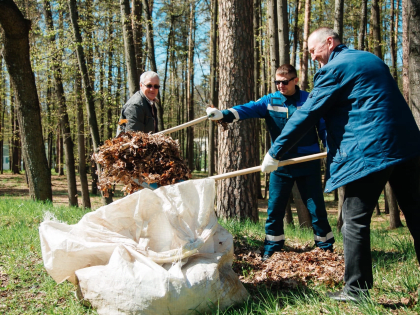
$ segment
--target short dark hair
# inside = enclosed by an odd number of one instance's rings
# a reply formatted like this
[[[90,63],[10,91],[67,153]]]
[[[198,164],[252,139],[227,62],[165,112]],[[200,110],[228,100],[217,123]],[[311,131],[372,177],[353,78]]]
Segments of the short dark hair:
[[[276,71],[276,75],[289,75],[287,74],[294,75],[296,77],[297,77],[297,73],[296,68],[289,64],[282,64]]]

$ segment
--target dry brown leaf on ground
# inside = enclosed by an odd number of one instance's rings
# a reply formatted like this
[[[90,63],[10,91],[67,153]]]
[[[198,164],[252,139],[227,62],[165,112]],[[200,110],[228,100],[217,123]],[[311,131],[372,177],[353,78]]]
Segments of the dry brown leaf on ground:
[[[105,196],[115,183],[122,183],[124,186],[122,190],[126,193],[130,194],[140,189],[139,183],[146,182],[147,184],[156,183],[161,186],[173,184],[180,180],[186,180],[191,178],[191,173],[186,163],[182,158],[178,140],[173,140],[171,137],[159,134],[151,134],[140,132],[124,132],[117,137],[106,141],[92,157],[94,161],[101,165],[102,170],[99,177],[98,186]]]
[[[274,254],[270,259],[265,262],[261,262],[261,256],[255,253],[249,253],[249,249],[244,250],[239,247],[235,251],[235,259],[233,267],[236,273],[241,274],[246,270],[246,276],[241,277],[241,282],[257,285],[262,283],[280,288],[295,288],[300,285],[307,285],[308,281],[318,284],[322,283],[330,287],[333,287],[343,280],[344,272],[344,258],[342,255],[328,251],[326,252],[318,248],[308,251],[300,252],[300,248],[288,248],[288,251],[282,251]]]

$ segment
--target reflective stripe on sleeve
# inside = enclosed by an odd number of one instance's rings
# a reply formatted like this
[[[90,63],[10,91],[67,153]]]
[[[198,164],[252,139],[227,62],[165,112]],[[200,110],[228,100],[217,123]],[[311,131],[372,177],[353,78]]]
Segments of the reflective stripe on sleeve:
[[[319,235],[314,235],[314,240],[317,241],[325,242],[333,238],[334,236],[332,231],[330,232],[324,237],[318,236]]]
[[[284,234],[278,236],[266,235],[266,240],[271,241],[277,242],[280,241],[285,240],[285,238]]]
[[[238,121],[240,118],[238,113],[235,109],[232,108],[228,109],[228,110],[234,114],[235,118],[233,121],[234,122]]]
[[[267,107],[267,111],[268,110],[279,112],[287,112],[288,110],[288,108],[287,107],[277,106],[272,106],[270,103]]]

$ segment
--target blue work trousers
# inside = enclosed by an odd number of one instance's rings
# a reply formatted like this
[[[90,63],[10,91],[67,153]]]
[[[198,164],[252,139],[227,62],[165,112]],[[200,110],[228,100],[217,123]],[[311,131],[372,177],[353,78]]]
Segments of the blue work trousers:
[[[367,292],[367,290],[372,288],[373,282],[371,249],[370,244],[370,229],[371,217],[379,197],[387,181],[389,182],[397,200],[399,206],[405,217],[407,226],[414,240],[414,245],[418,260],[420,260],[420,158],[415,158],[394,166],[389,167],[384,170],[372,173],[360,179],[354,181],[346,185],[343,205],[342,209],[343,225],[341,230],[343,235],[345,266],[345,274],[344,279],[346,284],[344,290],[354,294],[362,294]]]
[[[303,176],[291,177],[286,176],[277,171],[272,172],[270,176],[268,208],[267,211],[268,216],[265,227],[266,237],[264,244],[264,254],[271,255],[273,252],[281,250],[284,244],[284,230],[283,221],[287,204],[295,181],[305,205],[308,209],[311,216],[315,242],[317,246],[326,250],[333,248],[334,239],[331,228],[328,221],[323,195],[320,170],[315,170],[312,174]]]

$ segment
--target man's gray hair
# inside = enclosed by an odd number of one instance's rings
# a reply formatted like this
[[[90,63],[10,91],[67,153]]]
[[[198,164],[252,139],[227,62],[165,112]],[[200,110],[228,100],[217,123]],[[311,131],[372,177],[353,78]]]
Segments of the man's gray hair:
[[[312,32],[310,36],[317,36],[315,37],[319,40],[317,41],[322,41],[326,39],[327,37],[331,37],[335,40],[341,41],[340,40],[339,35],[333,29],[326,27],[321,27]]]
[[[159,77],[157,73],[153,71],[147,71],[142,74],[141,73],[140,79],[140,83],[145,83],[143,82],[147,79],[151,79],[157,77],[159,80]]]

